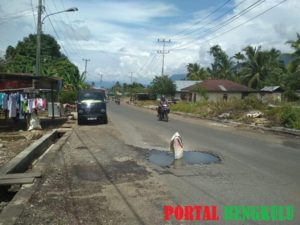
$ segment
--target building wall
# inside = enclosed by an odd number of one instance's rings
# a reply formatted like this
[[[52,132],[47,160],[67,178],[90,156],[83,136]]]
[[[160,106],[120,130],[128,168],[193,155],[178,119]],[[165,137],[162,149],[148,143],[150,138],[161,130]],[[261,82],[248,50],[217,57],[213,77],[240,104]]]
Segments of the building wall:
[[[224,100],[228,100],[239,99],[239,100],[243,99],[243,94],[241,93],[226,93],[212,92],[208,92],[207,94],[206,92],[207,100],[210,101],[215,101],[213,102]],[[205,98],[198,93],[192,93],[192,97],[191,101],[194,102],[200,101],[205,99]],[[256,96],[259,100],[259,94],[255,93],[252,93],[247,96]],[[227,99],[226,97],[227,95]],[[245,95],[244,97],[246,97]]]
[[[240,99],[242,98],[242,94],[240,93],[220,93],[208,92],[210,93],[206,93],[207,99],[209,101],[217,101],[226,100],[226,96],[227,96],[227,100],[236,99]],[[195,95],[196,97],[195,101],[197,102],[198,101],[204,100],[204,97],[197,93],[193,93],[193,99]]]
[[[280,103],[282,100],[282,93],[262,93],[260,94],[261,96],[261,100],[265,103]]]

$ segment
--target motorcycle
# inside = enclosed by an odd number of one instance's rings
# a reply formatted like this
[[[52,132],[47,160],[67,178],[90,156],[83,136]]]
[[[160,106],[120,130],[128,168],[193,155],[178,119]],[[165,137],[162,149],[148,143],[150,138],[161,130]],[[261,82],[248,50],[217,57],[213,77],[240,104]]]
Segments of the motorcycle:
[[[160,121],[164,120],[164,121],[168,122],[168,114],[170,111],[169,106],[165,103],[158,109],[159,113],[159,119]]]

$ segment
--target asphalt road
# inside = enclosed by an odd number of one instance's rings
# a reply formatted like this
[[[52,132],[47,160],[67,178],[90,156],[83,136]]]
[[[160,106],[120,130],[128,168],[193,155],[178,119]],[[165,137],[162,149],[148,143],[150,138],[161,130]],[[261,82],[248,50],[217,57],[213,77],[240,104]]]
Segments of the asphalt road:
[[[131,106],[125,104],[117,105],[111,102],[108,106],[110,122],[121,132],[121,137],[129,145],[140,147],[146,149],[168,150],[170,138],[177,131],[181,134],[186,150],[210,152],[217,155],[222,159],[221,163],[206,165],[182,165],[163,168],[149,162],[148,166],[156,171],[170,194],[173,202],[177,205],[216,205],[221,208],[225,205],[293,205],[295,210],[295,220],[291,222],[264,222],[250,221],[240,224],[299,224],[300,218],[299,212],[300,206],[300,141],[297,137],[277,135],[257,130],[253,131],[199,119],[185,118],[170,114],[170,122],[157,121],[156,112]],[[232,224],[232,221],[223,221],[218,224]],[[220,214],[222,218],[222,209]]]

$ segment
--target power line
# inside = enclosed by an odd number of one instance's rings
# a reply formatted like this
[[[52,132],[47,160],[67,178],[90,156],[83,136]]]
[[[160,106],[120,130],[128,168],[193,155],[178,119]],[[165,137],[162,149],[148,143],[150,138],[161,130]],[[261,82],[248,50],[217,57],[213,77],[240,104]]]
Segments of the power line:
[[[35,11],[33,5],[33,1],[31,0],[31,6],[33,18],[35,27],[35,30],[37,30],[37,24],[35,16]]]
[[[254,20],[259,17],[266,13],[282,4],[288,0],[283,0],[269,8],[256,15],[252,17],[246,21],[230,29],[223,32],[218,35],[207,40],[203,40],[203,41],[199,43],[202,43],[207,42],[215,39],[219,37],[236,29],[248,23],[253,20]],[[191,46],[192,43],[188,44],[190,45],[187,45],[183,48],[181,49],[184,49],[190,46]]]
[[[12,13],[6,14],[0,17],[1,20],[6,19],[12,19],[18,17],[27,16],[31,14],[31,9],[27,9],[25,10]]]
[[[282,1],[262,12],[258,14],[253,17],[252,17],[248,20],[228,30],[208,40],[209,41],[210,41],[222,35],[227,33],[240,27],[241,26],[242,26],[255,19],[258,17],[259,17],[266,13],[282,4],[288,0],[284,0]]]
[[[70,44],[70,41],[69,43],[67,36],[66,38],[65,32],[60,32],[60,33],[62,36],[64,38],[59,40],[64,40],[64,41],[66,44],[67,45],[63,47],[64,46],[61,46],[65,49],[66,49],[66,46],[69,46],[69,48],[74,54],[76,56],[79,58],[83,57],[81,56],[80,56],[76,49],[72,46],[77,46],[75,45]],[[55,23],[56,27],[60,28],[58,27],[60,27],[58,23],[57,23],[55,19],[53,21],[54,21],[53,23]],[[56,35],[58,33],[56,29],[55,30]],[[47,8],[48,10],[49,8],[48,4],[47,6],[46,4]],[[57,8],[55,9],[58,11],[60,11]],[[56,15],[59,16],[61,16],[61,14]],[[50,13],[48,14],[51,14],[51,10]],[[52,19],[51,21],[52,23]]]
[[[31,12],[32,11],[29,11],[25,14],[16,15],[8,17],[4,17],[0,18],[1,22],[0,20],[0,24],[2,24],[6,22],[11,22],[11,20],[17,19],[30,16],[32,15]]]
[[[153,61],[151,63],[148,68],[150,68],[147,70],[151,71],[155,71],[155,68],[157,68],[155,65],[159,64],[159,58],[157,57],[155,57]]]
[[[149,57],[148,60],[146,59],[143,64],[144,65],[140,67],[142,68],[140,68],[138,73],[140,74],[142,71],[146,71],[145,70],[148,66],[150,63],[151,62],[152,62],[157,55],[155,53],[156,53],[154,50],[153,54],[154,53],[150,59]],[[157,44],[158,46],[158,42],[156,40],[154,43],[154,48],[155,48]],[[150,54],[152,54],[151,51]]]
[[[247,7],[243,10],[235,15],[222,22],[215,26],[210,28],[202,33],[204,34],[209,33],[210,30],[210,34],[212,34],[221,29],[232,23],[242,16],[251,11],[255,8],[262,4],[262,3],[266,1],[267,0],[259,0]],[[182,48],[188,46],[189,46],[193,43],[197,42],[199,40],[195,40],[188,44],[183,44],[173,48],[174,49]],[[201,38],[200,36],[197,38]]]
[[[148,58],[148,61],[146,58],[144,65],[143,63],[143,67],[142,65],[138,73],[141,74],[144,70],[145,72],[145,70],[148,66],[150,63],[151,62],[155,59],[153,58],[156,57],[156,54],[153,53],[151,58]]]
[[[58,34],[54,26],[53,25],[52,21],[50,17],[48,17],[51,27],[52,27],[56,37],[57,37],[58,40],[62,40],[61,39]],[[65,53],[68,58],[69,58],[69,56],[68,52],[65,48],[63,44],[61,44],[61,46]],[[45,9],[46,15],[48,15],[48,13],[46,11]]]
[[[81,37],[78,34],[73,27],[69,17],[68,14],[62,14],[65,16],[72,31],[73,37],[74,35],[77,40],[78,45],[75,45],[75,46],[79,51],[82,55],[83,51],[84,53],[82,45],[79,40],[80,40]],[[63,0],[60,1],[63,8],[66,8]]]
[[[67,33],[65,29],[59,29],[65,31],[61,32],[63,35],[64,39],[72,49],[76,56],[80,58],[82,57],[81,51],[78,49],[77,44],[73,44],[68,40],[74,40],[74,36],[76,38],[78,37],[77,34],[73,28],[69,19],[68,14],[60,14],[58,15],[63,23],[65,21],[64,17],[65,18],[68,20],[68,24],[66,23],[63,25],[66,26],[67,24],[70,29],[71,27],[72,33],[71,35],[68,28]],[[57,6],[55,1],[53,0],[52,1],[52,2],[56,11],[59,11],[59,9]],[[56,22],[57,26],[61,28],[62,26],[60,21],[60,23]],[[62,8],[65,8],[64,4],[62,4]]]
[[[266,0],[259,0],[249,6],[245,9],[234,15],[230,17],[224,21],[212,27],[211,27],[204,31],[201,30],[201,28],[203,28],[206,26],[213,25],[213,23],[212,22],[205,24],[196,30],[190,32],[186,34],[186,35],[194,33],[197,31],[202,31],[204,34],[209,32],[210,31],[214,31],[212,30],[219,27],[221,28],[228,24],[230,24],[230,20],[232,22],[236,20],[237,18],[235,17],[240,17],[240,16],[245,14],[249,11],[251,11],[258,3],[262,4],[261,3],[265,1]],[[222,18],[228,13],[232,10],[229,10],[214,20],[217,21]],[[247,0],[245,0],[241,2],[236,6],[234,7],[236,8],[238,7],[246,1]],[[184,37],[180,39],[177,40],[181,40],[185,39]]]
[[[227,1],[222,4],[222,5],[215,9],[211,11],[208,15],[201,19],[195,22],[191,25],[183,30],[178,32],[174,34],[173,38],[176,39],[176,35],[177,36],[182,33],[184,33],[184,32],[189,30],[196,25],[200,24],[201,23],[220,10],[225,7],[228,3],[232,1],[233,0],[227,0]]]

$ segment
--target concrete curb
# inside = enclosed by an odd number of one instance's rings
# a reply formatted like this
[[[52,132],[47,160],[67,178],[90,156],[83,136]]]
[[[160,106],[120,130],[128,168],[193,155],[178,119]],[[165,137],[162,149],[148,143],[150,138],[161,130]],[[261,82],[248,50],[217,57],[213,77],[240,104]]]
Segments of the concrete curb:
[[[15,173],[20,173],[25,171],[28,169],[28,165],[34,160],[32,159],[38,158],[54,141],[57,137],[57,131],[55,130],[43,136],[17,155],[0,169],[0,174]]]
[[[26,206],[28,207],[28,202],[38,186],[38,182],[35,181],[33,184],[29,185],[23,185],[22,187],[17,193],[14,197],[9,203],[2,211],[0,215],[0,225],[14,225],[17,220],[21,215],[23,211]],[[61,149],[64,145],[70,136],[73,130],[69,130],[71,131],[67,131],[50,149],[49,152],[46,152],[43,158],[38,161],[34,169],[34,170],[38,170],[43,173],[49,164],[53,159],[55,157],[55,153]],[[56,134],[58,133],[56,129],[51,134],[55,133]],[[50,137],[47,134],[48,138]],[[53,154],[48,154],[48,153],[52,153]]]

